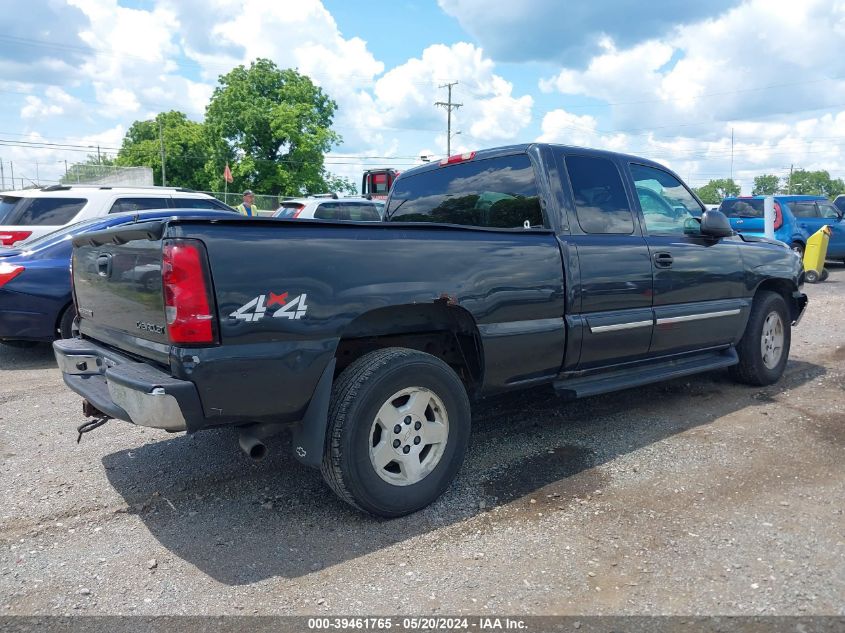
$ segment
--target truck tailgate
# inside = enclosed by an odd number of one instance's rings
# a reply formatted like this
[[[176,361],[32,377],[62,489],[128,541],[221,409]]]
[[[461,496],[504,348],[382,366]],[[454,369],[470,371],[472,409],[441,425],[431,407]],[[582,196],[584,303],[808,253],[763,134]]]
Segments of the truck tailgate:
[[[82,333],[107,343],[118,345],[137,354],[166,363],[169,345],[161,276],[163,223],[147,223],[123,229],[86,234],[74,239],[73,271],[75,292]]]

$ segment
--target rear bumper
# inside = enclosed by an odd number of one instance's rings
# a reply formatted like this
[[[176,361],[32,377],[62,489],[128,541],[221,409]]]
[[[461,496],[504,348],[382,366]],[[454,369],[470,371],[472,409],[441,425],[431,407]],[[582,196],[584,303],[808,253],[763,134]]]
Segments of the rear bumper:
[[[175,378],[151,365],[135,361],[82,338],[55,341],[53,347],[58,365],[69,388],[80,395],[96,408],[110,417],[131,422],[137,425],[174,431],[192,430],[201,426],[204,418],[198,394],[193,383]]]

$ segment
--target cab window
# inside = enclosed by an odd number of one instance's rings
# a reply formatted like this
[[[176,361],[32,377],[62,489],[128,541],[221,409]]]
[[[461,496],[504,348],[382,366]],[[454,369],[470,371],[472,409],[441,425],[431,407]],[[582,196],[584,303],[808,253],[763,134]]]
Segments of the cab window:
[[[647,231],[651,235],[679,235],[700,233],[700,223],[696,218],[701,216],[703,209],[686,187],[672,174],[650,166],[631,164],[630,168]]]

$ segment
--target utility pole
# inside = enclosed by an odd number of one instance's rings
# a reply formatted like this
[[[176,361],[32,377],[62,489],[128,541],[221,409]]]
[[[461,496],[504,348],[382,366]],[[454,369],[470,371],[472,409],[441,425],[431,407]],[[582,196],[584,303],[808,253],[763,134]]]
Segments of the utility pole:
[[[0,190],[5,190],[5,178],[2,159],[0,159],[0,181],[2,181],[2,186],[0,186]]]
[[[790,164],[790,171],[788,185],[788,195],[791,195],[791,190],[792,180],[793,170],[794,164]]]
[[[68,168],[67,161],[68,160],[64,159],[65,171],[65,176],[67,180],[68,174]]]
[[[161,157],[161,169],[162,187],[166,186],[165,154],[165,151],[163,141],[163,130],[161,121],[159,118],[160,147]]]
[[[733,181],[733,173],[734,151],[734,129],[732,126],[731,133],[731,157],[730,176],[730,180]]]
[[[456,81],[439,86],[439,88],[447,88],[448,92],[448,98],[447,102],[435,102],[434,106],[444,107],[447,112],[447,157],[451,155],[451,116],[453,110],[463,106],[461,103],[452,103],[452,87],[459,83]]]
[[[11,181],[13,191],[15,189],[14,176],[14,172],[13,163],[14,162],[10,161]]]
[[[98,144],[97,149],[98,165],[99,165],[103,164],[101,162],[100,147]]]
[[[40,185],[40,177],[39,166],[38,161],[35,161],[36,171],[36,181],[38,185],[39,187]]]

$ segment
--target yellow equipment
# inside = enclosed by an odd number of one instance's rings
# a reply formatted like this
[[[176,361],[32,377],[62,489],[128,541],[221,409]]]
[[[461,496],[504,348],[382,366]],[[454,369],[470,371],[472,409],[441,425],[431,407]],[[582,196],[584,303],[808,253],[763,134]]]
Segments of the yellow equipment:
[[[830,226],[825,225],[807,239],[803,260],[803,264],[805,271],[805,280],[809,283],[815,283],[826,280],[829,273],[824,267],[831,231]]]

